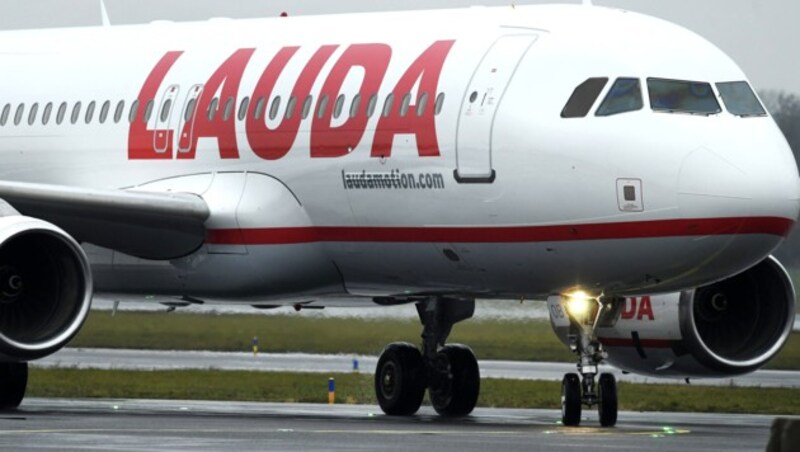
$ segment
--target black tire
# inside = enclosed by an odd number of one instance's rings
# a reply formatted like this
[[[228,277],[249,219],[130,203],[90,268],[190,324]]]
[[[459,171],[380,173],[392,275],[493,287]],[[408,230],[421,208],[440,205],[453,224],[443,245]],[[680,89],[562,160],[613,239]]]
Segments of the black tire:
[[[476,357],[469,347],[459,344],[450,344],[442,348],[439,353],[440,364],[447,369],[445,381],[437,382],[436,388],[430,388],[429,393],[432,405],[439,415],[455,417],[469,415],[476,405],[480,390],[480,373]]]
[[[0,363],[0,410],[7,410],[16,409],[21,403],[25,395],[28,377],[28,363]]]
[[[562,419],[562,424],[566,426],[578,426],[580,423],[582,404],[581,387],[578,375],[574,373],[569,373],[564,376],[562,383],[561,401]]]
[[[618,407],[617,388],[614,375],[609,373],[602,373],[599,378],[598,383],[598,412],[601,426],[606,427],[613,427],[617,421]]]
[[[385,414],[402,416],[411,415],[417,412],[422,402],[426,385],[423,361],[419,350],[410,343],[392,343],[385,348],[379,359],[375,373],[375,390],[379,405]]]

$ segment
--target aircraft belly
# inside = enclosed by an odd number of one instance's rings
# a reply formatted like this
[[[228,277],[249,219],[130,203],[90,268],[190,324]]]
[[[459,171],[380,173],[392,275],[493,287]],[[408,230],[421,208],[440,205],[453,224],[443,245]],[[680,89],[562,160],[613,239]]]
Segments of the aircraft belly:
[[[542,297],[578,286],[623,294],[681,290],[743,270],[755,256],[767,253],[779,240],[774,236],[763,234],[728,236],[682,237],[544,242],[490,243],[326,242],[271,245],[248,245],[248,255],[209,254],[205,248],[189,257],[169,262],[115,257],[113,266],[102,260],[93,266],[98,291],[219,298],[234,301],[253,301],[305,297],[310,300],[347,294],[357,296],[409,296],[436,293],[473,296],[481,298],[514,297]]]

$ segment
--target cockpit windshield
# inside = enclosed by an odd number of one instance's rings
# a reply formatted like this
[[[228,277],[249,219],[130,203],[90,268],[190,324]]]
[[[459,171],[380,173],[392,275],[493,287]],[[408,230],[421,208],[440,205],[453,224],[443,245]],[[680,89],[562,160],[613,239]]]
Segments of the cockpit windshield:
[[[596,112],[596,116],[609,116],[622,113],[639,110],[643,108],[643,104],[640,81],[636,78],[618,78],[610,89],[602,103]]]
[[[716,84],[727,110],[732,114],[743,117],[756,116],[766,116],[766,111],[747,82],[743,81],[725,82]]]
[[[651,108],[655,111],[662,112],[696,114],[707,115],[716,114],[722,111],[711,85],[706,82],[685,81],[654,78],[647,78]]]

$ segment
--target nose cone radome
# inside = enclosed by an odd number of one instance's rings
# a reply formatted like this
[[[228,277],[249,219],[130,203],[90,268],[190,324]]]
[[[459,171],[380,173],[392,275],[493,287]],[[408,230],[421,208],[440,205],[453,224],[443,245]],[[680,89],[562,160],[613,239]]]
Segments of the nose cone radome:
[[[800,180],[792,152],[782,135],[771,133],[744,133],[722,143],[699,147],[687,155],[681,165],[678,184],[679,203],[683,216],[690,217],[743,218],[776,218],[796,222],[800,206]]]

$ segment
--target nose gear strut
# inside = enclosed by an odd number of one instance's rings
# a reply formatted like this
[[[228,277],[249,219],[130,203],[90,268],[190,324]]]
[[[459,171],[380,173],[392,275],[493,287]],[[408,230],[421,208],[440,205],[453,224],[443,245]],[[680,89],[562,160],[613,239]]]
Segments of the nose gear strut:
[[[570,350],[578,356],[577,368],[578,373],[567,373],[562,380],[561,406],[562,410],[562,424],[569,426],[580,425],[582,405],[590,408],[597,406],[601,425],[605,427],[615,426],[617,420],[618,404],[616,382],[613,374],[607,373],[598,374],[598,365],[608,356],[596,336],[596,329],[602,314],[611,311],[614,300],[590,297],[582,293],[573,296],[558,297],[560,311],[566,314],[570,324],[568,339]],[[547,302],[554,308],[552,299]]]

